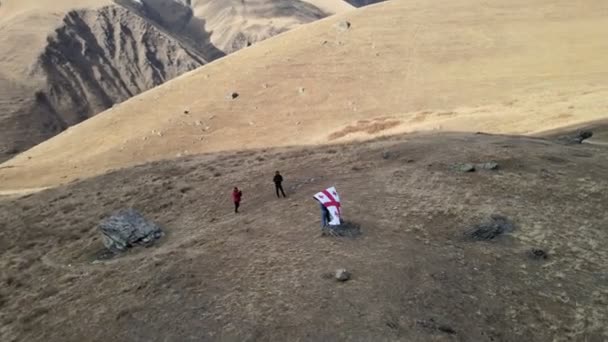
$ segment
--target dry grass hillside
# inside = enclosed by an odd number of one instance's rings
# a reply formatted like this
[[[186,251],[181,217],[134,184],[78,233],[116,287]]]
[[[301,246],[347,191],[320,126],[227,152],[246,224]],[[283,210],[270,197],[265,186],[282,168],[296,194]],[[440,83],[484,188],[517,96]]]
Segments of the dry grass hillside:
[[[608,3],[599,0],[569,1],[539,0],[529,1],[390,1],[348,12],[296,29],[214,62],[123,103],[4,163],[0,172],[0,186],[4,189],[34,188],[54,185],[103,173],[108,170],[150,161],[203,152],[336,142],[418,130],[478,131],[528,134],[606,117],[608,109],[608,66],[601,57],[608,54],[608,43],[603,32],[608,25]]]
[[[326,4],[327,13],[308,3],[295,0],[270,1],[262,0],[247,6],[229,2],[195,1],[193,5],[173,0],[116,0],[60,1],[4,0],[0,6],[0,159],[4,160],[98,113],[133,96],[235,50],[270,36],[337,11],[347,10],[351,7],[340,0],[316,0]]]
[[[391,137],[369,142],[310,148],[270,149],[200,155],[142,165],[13,200],[0,199],[0,341],[6,341],[348,341],[473,341],[477,342],[564,341],[608,341],[608,259],[606,225],[608,147],[588,144],[568,146],[551,141],[527,137],[434,133]],[[114,259],[100,259],[103,245],[96,224],[115,210],[132,206],[165,228],[166,235],[154,247],[134,249]],[[332,184],[340,191],[345,219],[361,226],[361,236],[353,239],[320,236],[318,208],[311,195]],[[489,241],[473,241],[464,233],[493,215],[502,215],[514,223],[514,229]],[[459,163],[481,163],[497,161],[499,169],[462,173],[453,167]],[[276,169],[283,171],[288,199],[275,199],[271,179]],[[241,214],[233,215],[229,192],[235,184],[245,191]],[[339,267],[351,271],[352,280],[340,284],[330,275]]]

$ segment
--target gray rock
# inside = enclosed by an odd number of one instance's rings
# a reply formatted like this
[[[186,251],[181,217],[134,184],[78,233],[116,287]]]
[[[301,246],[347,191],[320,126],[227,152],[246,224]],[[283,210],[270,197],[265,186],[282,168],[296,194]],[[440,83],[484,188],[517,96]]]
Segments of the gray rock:
[[[591,131],[581,131],[574,137],[574,141],[578,143],[582,143],[583,141],[588,139],[592,137],[593,136],[593,132]]]
[[[476,168],[484,170],[497,170],[499,167],[498,163],[494,162],[487,162],[485,163],[478,164],[477,163]]]
[[[453,167],[454,170],[461,172],[474,172],[475,170],[475,166],[472,164],[468,163],[465,163],[461,164],[455,164]]]
[[[536,249],[531,249],[529,252],[529,257],[534,260],[545,260],[548,258],[548,254],[543,250],[534,248]]]
[[[343,282],[350,280],[351,276],[351,274],[345,269],[338,269],[337,271],[336,269],[335,276],[336,280]]]
[[[498,215],[492,215],[489,219],[482,223],[474,226],[464,233],[469,237],[474,240],[481,241],[487,241],[492,240],[498,237],[503,234],[508,233],[514,230],[515,226],[508,218]]]
[[[580,144],[585,140],[589,139],[593,136],[593,132],[591,131],[581,131],[574,135],[572,135],[559,137],[560,141],[566,144]]]
[[[133,246],[142,245],[146,246],[151,244],[155,241],[163,236],[162,229],[157,225],[146,220],[140,213],[133,209],[126,209],[115,213],[100,223],[98,228],[103,235],[103,242],[107,249],[116,252],[121,252]]]

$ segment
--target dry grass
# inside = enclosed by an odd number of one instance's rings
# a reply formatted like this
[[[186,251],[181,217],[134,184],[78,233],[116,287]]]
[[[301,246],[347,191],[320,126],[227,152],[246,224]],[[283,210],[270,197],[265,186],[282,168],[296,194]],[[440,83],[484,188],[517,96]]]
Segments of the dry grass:
[[[608,2],[592,0],[574,2],[547,0],[472,0],[448,1],[391,1],[351,11],[298,28],[216,61],[123,103],[3,164],[15,167],[0,169],[0,189],[7,190],[55,185],[104,173],[109,170],[182,155],[280,146],[325,144],[334,132],[380,115],[403,121],[402,125],[392,128],[390,133],[429,130],[462,131],[525,134],[606,117],[608,94],[608,67],[601,57],[608,55],[608,43],[603,32],[608,25]],[[335,24],[345,20],[351,23],[350,30],[337,30]],[[356,139],[362,133],[344,135],[341,140]],[[226,95],[234,92],[241,96],[227,101]]]
[[[589,144],[567,146],[540,139],[485,135],[449,134],[384,138],[365,143],[316,148],[273,149],[196,156],[138,166],[19,199],[0,199],[0,340],[5,341],[177,341],[297,341],[389,340],[532,341],[572,340],[602,341],[608,338],[605,322],[608,311],[605,266],[607,261],[605,224],[608,148]],[[114,210],[133,206],[164,227],[167,234],[155,247],[132,250],[119,258],[95,263],[102,247],[96,224]],[[362,235],[353,239],[321,237],[318,208],[310,196],[328,185],[336,185],[342,197],[345,218],[361,226]],[[513,220],[516,230],[489,242],[473,242],[463,234],[495,213]],[[498,161],[500,170],[462,174],[452,169],[453,163]],[[282,170],[289,198],[276,200],[271,180],[276,169]],[[241,215],[231,213],[230,191],[235,184],[245,191]],[[352,280],[339,284],[326,275],[344,267],[352,273]],[[529,259],[532,248],[547,252],[547,260]]]

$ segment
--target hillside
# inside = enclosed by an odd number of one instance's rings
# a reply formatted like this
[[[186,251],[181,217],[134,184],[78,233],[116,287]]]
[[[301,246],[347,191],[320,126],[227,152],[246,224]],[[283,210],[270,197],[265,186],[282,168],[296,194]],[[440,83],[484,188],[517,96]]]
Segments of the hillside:
[[[150,161],[197,153],[294,145],[311,145],[370,138],[378,135],[421,130],[470,131],[528,134],[606,117],[608,102],[608,65],[599,57],[608,54],[608,44],[602,29],[608,26],[608,3],[592,0],[577,2],[540,0],[503,2],[498,0],[482,1],[461,0],[449,2],[390,1],[337,15],[288,32],[216,61],[123,103],[59,135],[3,164],[0,173],[0,187],[6,190],[50,186],[100,174],[110,170]]]
[[[0,200],[0,340],[5,341],[391,341],[607,341],[608,291],[606,218],[608,147],[585,144],[568,147],[545,139],[477,134],[413,134],[368,142],[309,148],[273,149],[211,154],[153,163],[116,172],[15,200]],[[101,236],[95,225],[115,210],[133,206],[164,227],[166,234],[154,247],[135,249],[115,259],[101,259]],[[344,218],[361,226],[361,236],[353,239],[320,237],[318,208],[311,195],[329,185],[335,185],[342,196]],[[515,225],[512,231],[488,241],[475,241],[464,234],[493,215],[503,215]],[[496,160],[499,169],[464,173],[453,168],[458,163],[482,163]],[[275,199],[271,179],[276,169],[283,171],[288,199]],[[233,215],[229,194],[235,184],[245,191],[241,214]],[[352,280],[340,284],[330,275],[339,267],[352,271]]]
[[[259,0],[245,5],[223,1],[195,1],[192,6],[186,2],[170,0],[116,0],[90,0],[86,1],[66,0],[48,2],[4,0],[0,7],[0,162],[112,106],[175,77],[250,44],[329,14],[308,3],[295,0]],[[316,0],[325,3],[327,10],[343,11],[351,8],[340,0]]]

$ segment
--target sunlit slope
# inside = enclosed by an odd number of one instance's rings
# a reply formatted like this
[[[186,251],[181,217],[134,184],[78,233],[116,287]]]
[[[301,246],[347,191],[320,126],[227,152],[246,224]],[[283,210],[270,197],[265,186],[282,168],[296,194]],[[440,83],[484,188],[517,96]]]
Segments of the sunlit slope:
[[[284,145],[317,144],[405,131],[429,129],[524,133],[530,133],[605,117],[608,112],[608,65],[603,57],[608,55],[608,39],[604,36],[608,25],[608,2],[591,0],[574,2],[541,0],[504,2],[498,0],[438,1],[392,1],[352,11],[299,28],[212,63],[143,94],[69,130],[2,165],[0,179],[3,188],[35,187],[55,184],[146,161],[201,152]],[[233,100],[231,93],[239,93]]]

